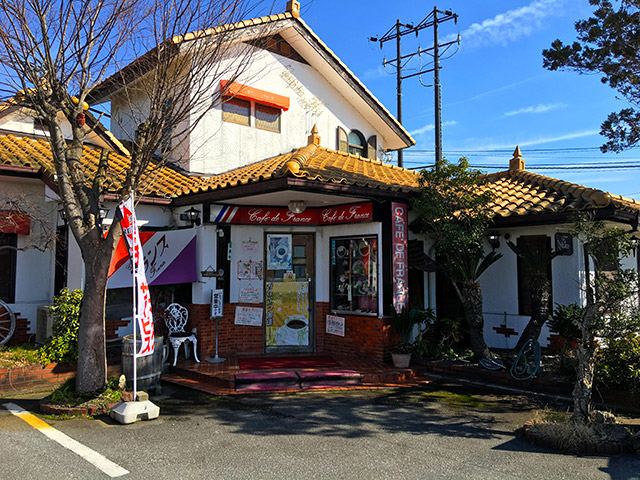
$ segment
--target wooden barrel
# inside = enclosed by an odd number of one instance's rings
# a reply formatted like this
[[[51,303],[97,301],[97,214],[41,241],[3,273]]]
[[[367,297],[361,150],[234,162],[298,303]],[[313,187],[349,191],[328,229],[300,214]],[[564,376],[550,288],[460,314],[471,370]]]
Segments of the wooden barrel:
[[[155,345],[153,354],[142,357],[137,357],[137,390],[153,390],[158,394],[160,390],[160,379],[162,371],[164,353],[163,336],[155,336],[154,341]],[[122,341],[122,352],[121,359],[122,371],[126,378],[127,388],[130,391],[133,387],[133,335],[126,335]],[[137,340],[136,352],[140,350],[140,340]]]

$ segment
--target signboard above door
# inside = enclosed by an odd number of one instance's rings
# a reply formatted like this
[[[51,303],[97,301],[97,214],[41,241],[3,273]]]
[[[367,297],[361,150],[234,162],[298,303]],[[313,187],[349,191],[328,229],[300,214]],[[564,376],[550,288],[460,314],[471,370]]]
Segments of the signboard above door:
[[[258,225],[296,225],[301,226],[314,225],[312,226],[365,222],[373,221],[373,209],[371,202],[328,207],[308,208],[301,213],[294,213],[285,207],[255,207],[220,205],[210,205],[210,222],[215,223],[224,223]]]

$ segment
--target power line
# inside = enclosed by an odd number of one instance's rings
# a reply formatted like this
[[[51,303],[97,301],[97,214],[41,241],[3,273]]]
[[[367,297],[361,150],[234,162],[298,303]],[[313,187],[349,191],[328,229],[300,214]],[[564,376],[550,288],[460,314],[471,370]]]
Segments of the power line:
[[[591,147],[574,147],[552,148],[544,148],[520,149],[526,152],[548,152],[571,151],[600,151],[600,147],[596,146]],[[511,154],[513,152],[513,148],[499,148],[494,149],[458,150],[448,150],[446,153],[505,153]],[[435,150],[412,149],[406,151],[407,154],[414,153],[429,153],[433,154]],[[640,148],[640,146],[629,147],[629,150]]]
[[[526,166],[527,170],[607,170],[630,169],[640,169],[640,164],[634,164],[630,165],[587,165],[565,166],[528,165]],[[508,166],[504,165],[499,166],[497,165],[469,165],[470,168],[483,169],[508,170]],[[428,165],[424,165],[416,167],[406,167],[411,170],[420,170],[433,167],[435,165],[432,164]]]

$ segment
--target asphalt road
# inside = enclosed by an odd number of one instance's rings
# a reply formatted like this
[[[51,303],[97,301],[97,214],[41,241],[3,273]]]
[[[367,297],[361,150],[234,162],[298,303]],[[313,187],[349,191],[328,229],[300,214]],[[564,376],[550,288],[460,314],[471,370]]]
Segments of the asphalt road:
[[[433,478],[478,479],[640,479],[640,460],[634,456],[584,457],[557,454],[515,438],[513,431],[542,406],[526,397],[482,394],[468,397],[468,388],[432,385],[424,389],[216,397],[166,385],[160,398],[152,399],[161,409],[160,419],[126,426],[113,423],[107,418],[56,421],[45,419],[48,424],[129,471],[123,479],[264,479],[350,478],[359,479],[429,479]],[[100,479],[109,477],[84,459],[63,447],[0,406],[0,479]],[[0,405],[10,401],[34,412],[34,402],[24,399],[1,399]]]

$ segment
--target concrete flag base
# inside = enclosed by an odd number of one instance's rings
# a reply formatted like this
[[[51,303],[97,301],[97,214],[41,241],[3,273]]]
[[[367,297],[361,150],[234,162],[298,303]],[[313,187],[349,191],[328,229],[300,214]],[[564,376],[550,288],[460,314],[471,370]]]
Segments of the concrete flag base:
[[[110,417],[122,424],[128,424],[135,423],[138,419],[145,420],[152,420],[158,418],[160,408],[147,399],[146,401],[128,402],[121,402],[111,409],[110,413]]]

